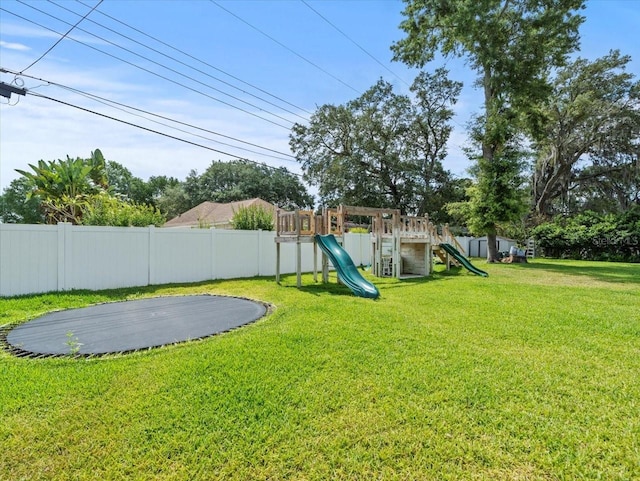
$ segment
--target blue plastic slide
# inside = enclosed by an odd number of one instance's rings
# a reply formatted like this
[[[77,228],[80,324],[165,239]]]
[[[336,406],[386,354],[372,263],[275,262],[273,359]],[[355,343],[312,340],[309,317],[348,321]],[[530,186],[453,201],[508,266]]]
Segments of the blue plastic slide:
[[[445,243],[441,243],[440,247],[444,249],[447,253],[451,255],[466,268],[466,269],[475,274],[484,277],[488,277],[488,273],[482,270],[477,268],[471,264],[466,257],[463,256],[456,248],[449,244]]]
[[[335,268],[337,272],[339,280],[348,287],[349,287],[356,296],[375,299],[380,295],[378,289],[361,275],[350,256],[338,243],[333,234],[327,235],[315,235],[315,240],[322,250],[328,257]]]

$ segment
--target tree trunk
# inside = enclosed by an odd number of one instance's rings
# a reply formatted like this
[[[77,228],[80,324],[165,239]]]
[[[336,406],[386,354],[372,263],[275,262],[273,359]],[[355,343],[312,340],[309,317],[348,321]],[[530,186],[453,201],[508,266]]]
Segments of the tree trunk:
[[[495,227],[492,227],[487,233],[487,262],[491,263],[498,262],[497,233]]]

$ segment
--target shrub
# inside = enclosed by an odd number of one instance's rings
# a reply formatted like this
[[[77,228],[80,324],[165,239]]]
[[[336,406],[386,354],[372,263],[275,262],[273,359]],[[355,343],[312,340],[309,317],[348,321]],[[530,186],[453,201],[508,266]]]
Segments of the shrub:
[[[537,245],[542,249],[545,255],[550,257],[598,260],[640,262],[640,206],[636,206],[623,214],[618,215],[610,214],[603,215],[592,212],[586,212],[571,218],[557,218],[552,221],[539,225],[532,230],[532,235],[536,240]]]
[[[274,220],[272,211],[260,205],[252,205],[245,207],[241,207],[235,212],[231,222],[234,228],[238,230],[263,230],[270,231],[274,230]]]
[[[130,203],[105,193],[100,193],[90,198],[83,209],[82,224],[86,225],[103,226],[121,226],[125,227],[130,226],[145,227],[151,225],[159,226],[165,223],[166,219],[164,215],[155,207],[141,204]]]

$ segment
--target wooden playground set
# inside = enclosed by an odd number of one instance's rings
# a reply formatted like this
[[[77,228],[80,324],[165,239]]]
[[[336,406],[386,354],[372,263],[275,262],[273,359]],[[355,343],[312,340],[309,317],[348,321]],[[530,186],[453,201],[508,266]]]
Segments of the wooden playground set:
[[[325,208],[320,216],[311,211],[301,210],[290,212],[277,211],[276,219],[276,282],[280,281],[281,242],[297,243],[296,260],[297,286],[301,287],[302,243],[313,243],[314,281],[317,281],[318,245],[322,251],[322,282],[328,282],[329,259],[337,271],[339,280],[351,288],[354,293],[363,297],[378,297],[377,289],[360,276],[347,253],[340,248],[349,217],[369,217],[371,241],[371,269],[374,276],[402,278],[430,276],[432,269],[433,256],[437,255],[448,268],[452,265],[462,265],[475,274],[483,276],[487,274],[471,265],[461,252],[462,248],[445,224],[440,230],[426,217],[402,215],[398,209],[384,209],[341,205],[336,208]]]

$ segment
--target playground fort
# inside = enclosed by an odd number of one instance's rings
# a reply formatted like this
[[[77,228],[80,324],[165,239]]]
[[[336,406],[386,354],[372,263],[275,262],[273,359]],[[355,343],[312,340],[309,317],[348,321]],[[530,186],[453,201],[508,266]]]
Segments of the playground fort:
[[[280,282],[280,247],[282,242],[293,242],[297,243],[296,258],[297,286],[301,287],[301,243],[313,243],[314,269],[314,281],[317,281],[318,246],[322,251],[322,280],[327,283],[329,259],[337,271],[339,280],[350,288],[358,296],[375,298],[379,296],[377,288],[363,278],[344,249],[340,246],[348,218],[367,217],[371,218],[371,248],[372,272],[374,276],[402,278],[431,275],[433,254],[439,257],[448,268],[452,265],[461,265],[477,275],[487,276],[485,272],[474,267],[461,253],[462,247],[451,234],[447,224],[439,230],[427,217],[402,215],[398,209],[384,209],[341,205],[336,208],[325,208],[320,216],[306,210],[287,212],[278,211],[276,218],[276,281]]]

